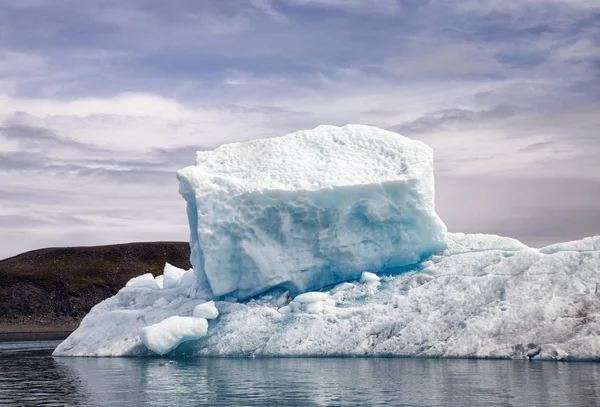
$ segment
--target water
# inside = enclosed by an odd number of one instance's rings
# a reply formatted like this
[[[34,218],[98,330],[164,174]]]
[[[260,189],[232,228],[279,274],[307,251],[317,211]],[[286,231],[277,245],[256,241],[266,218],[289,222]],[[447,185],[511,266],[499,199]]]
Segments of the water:
[[[57,342],[38,342],[34,343],[4,343],[0,349],[0,405],[155,406],[371,406],[589,406],[600,405],[600,363],[555,363],[551,362],[420,359],[330,358],[319,359],[303,358],[243,359],[209,358],[171,361],[162,358],[146,359],[122,358],[53,358],[50,350]]]

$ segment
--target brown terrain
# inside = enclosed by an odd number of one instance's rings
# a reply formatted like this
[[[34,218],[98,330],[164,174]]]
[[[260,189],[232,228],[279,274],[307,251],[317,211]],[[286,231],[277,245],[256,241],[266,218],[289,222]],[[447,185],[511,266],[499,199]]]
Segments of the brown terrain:
[[[165,261],[184,269],[191,268],[189,261],[190,250],[187,242],[150,242],[84,247],[49,248],[31,251],[0,261],[0,340],[47,339],[61,339],[76,328],[81,320],[94,305],[115,294],[131,278],[145,273],[162,274]]]

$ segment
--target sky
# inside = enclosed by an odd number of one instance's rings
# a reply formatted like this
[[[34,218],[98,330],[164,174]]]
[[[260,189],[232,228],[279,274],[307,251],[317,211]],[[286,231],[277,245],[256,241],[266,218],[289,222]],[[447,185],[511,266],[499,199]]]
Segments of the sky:
[[[382,127],[428,143],[435,151],[436,209],[451,231],[491,233],[514,237],[534,247],[600,234],[600,0],[148,0],[2,0],[0,8],[0,259],[42,247],[107,244],[135,241],[188,240],[185,201],[179,196],[175,170],[194,163],[196,150],[209,149],[228,142],[277,136],[326,124],[360,123]]]

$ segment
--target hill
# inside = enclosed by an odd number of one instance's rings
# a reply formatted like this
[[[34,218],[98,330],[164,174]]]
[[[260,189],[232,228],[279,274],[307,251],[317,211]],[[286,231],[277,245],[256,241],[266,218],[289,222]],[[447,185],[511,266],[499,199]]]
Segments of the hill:
[[[187,242],[149,242],[83,247],[47,248],[28,252],[0,261],[0,334],[8,335],[12,333],[35,332],[65,332],[73,330],[94,305],[118,292],[130,278],[146,273],[162,274],[165,262],[187,269],[191,267],[189,260],[190,250]]]

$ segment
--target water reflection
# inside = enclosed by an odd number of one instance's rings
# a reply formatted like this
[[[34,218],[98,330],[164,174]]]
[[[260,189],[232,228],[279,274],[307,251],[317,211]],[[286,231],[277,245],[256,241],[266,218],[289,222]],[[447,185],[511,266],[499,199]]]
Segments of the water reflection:
[[[600,363],[555,363],[545,362],[417,359],[364,359],[358,358],[298,359],[193,359],[170,361],[166,359],[102,358],[52,358],[49,351],[0,352],[0,405],[64,405],[107,406],[137,405],[158,406],[369,406],[373,405],[448,406],[482,405],[491,406],[547,406],[600,405]]]
[[[281,405],[316,406],[329,405],[363,406],[372,405],[422,405],[435,406],[494,405],[563,406],[600,404],[600,365],[584,363],[547,363],[543,362],[407,359],[197,359],[171,362],[161,359],[102,359],[60,358],[57,363],[71,370],[95,405],[117,405],[130,404],[159,406],[170,405],[250,406]]]

